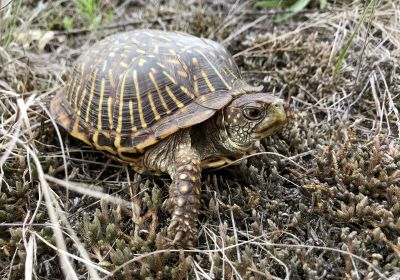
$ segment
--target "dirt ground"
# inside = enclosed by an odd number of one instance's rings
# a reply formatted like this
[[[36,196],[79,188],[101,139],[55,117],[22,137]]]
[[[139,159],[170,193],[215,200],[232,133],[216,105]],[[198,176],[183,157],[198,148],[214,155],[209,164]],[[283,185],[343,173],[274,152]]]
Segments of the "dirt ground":
[[[400,279],[400,3],[396,1],[329,1],[322,10],[318,1],[313,1],[297,14],[283,21],[277,20],[286,9],[255,9],[255,1],[208,0],[126,1],[58,0],[54,1],[0,0],[0,279],[394,279]],[[57,128],[49,117],[48,106],[52,97],[65,86],[73,62],[83,50],[107,35],[140,28],[179,30],[221,42],[233,55],[246,80],[284,99],[288,104],[288,122],[279,133],[262,141],[258,153],[242,158],[237,165],[202,172],[202,202],[197,247],[191,250],[178,250],[170,247],[166,232],[170,216],[165,206],[170,180],[167,176],[138,175],[125,165],[111,160]]]

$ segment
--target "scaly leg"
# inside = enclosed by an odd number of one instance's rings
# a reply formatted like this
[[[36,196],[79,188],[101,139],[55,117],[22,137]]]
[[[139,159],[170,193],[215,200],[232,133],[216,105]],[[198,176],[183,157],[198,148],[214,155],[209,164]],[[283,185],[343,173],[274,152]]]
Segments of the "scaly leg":
[[[200,204],[200,178],[201,176],[200,157],[197,151],[190,148],[188,149],[182,149],[178,150],[175,156],[175,166],[174,170],[171,174],[172,182],[169,189],[170,195],[170,199],[172,203],[172,220],[168,229],[168,235],[174,239],[174,243],[183,247],[193,247],[193,242],[196,240],[198,215]]]

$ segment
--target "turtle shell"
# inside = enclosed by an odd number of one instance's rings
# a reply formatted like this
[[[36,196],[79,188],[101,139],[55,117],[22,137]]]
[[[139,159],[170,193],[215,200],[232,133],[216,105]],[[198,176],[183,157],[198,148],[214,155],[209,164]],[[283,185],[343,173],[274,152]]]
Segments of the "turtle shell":
[[[152,30],[137,30],[113,35],[100,41],[81,54],[75,63],[65,89],[56,95],[52,101],[50,109],[57,122],[69,131],[71,135],[98,149],[125,161],[133,161],[149,147],[179,130],[205,121],[231,101],[234,96],[245,92],[246,86],[242,79],[239,71],[231,56],[223,46],[213,41],[196,37],[183,33]]]

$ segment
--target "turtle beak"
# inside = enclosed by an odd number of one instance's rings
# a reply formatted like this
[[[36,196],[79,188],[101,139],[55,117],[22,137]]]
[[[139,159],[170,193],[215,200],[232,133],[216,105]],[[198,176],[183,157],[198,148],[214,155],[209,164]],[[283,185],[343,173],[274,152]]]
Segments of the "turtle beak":
[[[286,114],[283,100],[277,99],[270,104],[267,109],[267,113],[265,119],[254,128],[254,133],[257,138],[262,138],[270,135],[279,130],[283,125],[286,121]]]

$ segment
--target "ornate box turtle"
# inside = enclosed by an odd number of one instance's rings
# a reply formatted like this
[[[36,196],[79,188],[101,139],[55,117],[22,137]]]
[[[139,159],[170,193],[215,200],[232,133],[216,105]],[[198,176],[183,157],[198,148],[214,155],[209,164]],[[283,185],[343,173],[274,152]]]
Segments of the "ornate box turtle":
[[[258,140],[275,132],[285,121],[286,117],[282,100],[269,94],[260,92],[260,88],[246,84],[231,56],[223,46],[213,41],[199,38],[184,33],[149,30],[138,30],[108,36],[80,55],[75,63],[65,90],[57,94],[51,102],[51,111],[56,121],[73,136],[116,159],[130,163],[137,172],[149,171],[169,174],[173,180],[169,189],[171,203],[172,218],[167,233],[180,246],[192,246],[197,232],[197,219],[200,201],[200,178],[202,168],[225,164],[228,158],[241,156]]]

